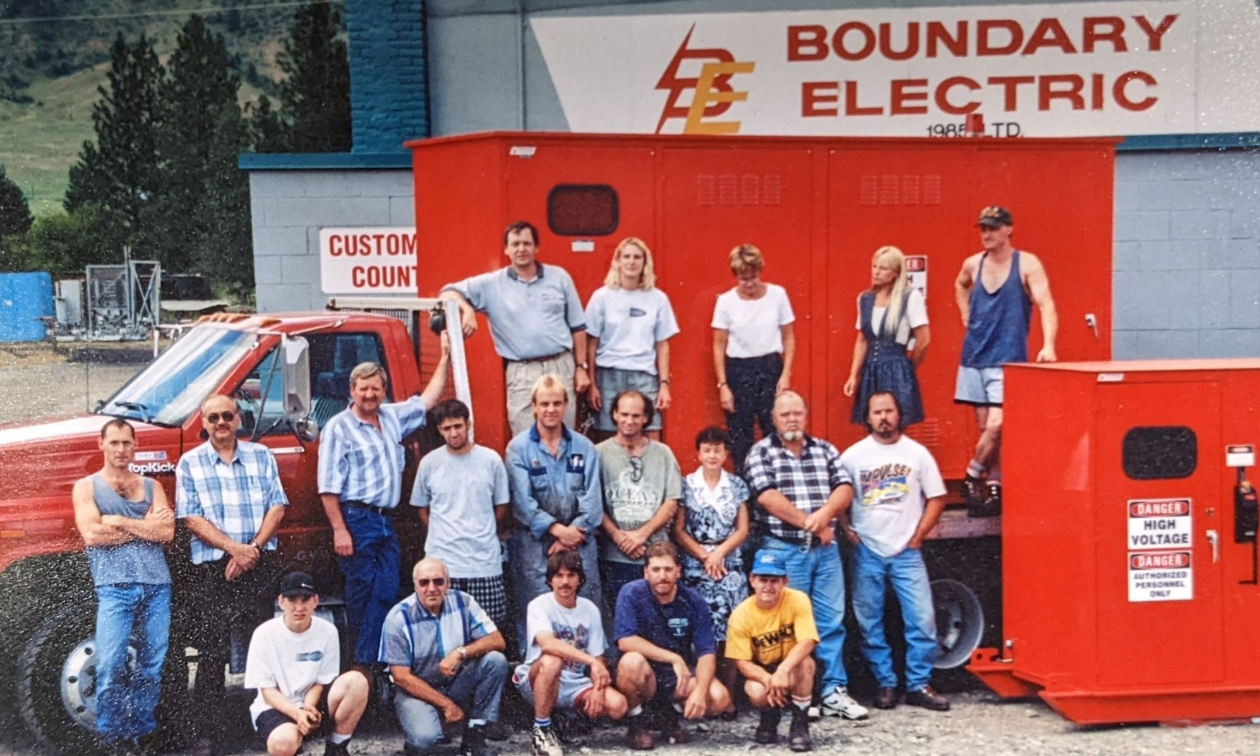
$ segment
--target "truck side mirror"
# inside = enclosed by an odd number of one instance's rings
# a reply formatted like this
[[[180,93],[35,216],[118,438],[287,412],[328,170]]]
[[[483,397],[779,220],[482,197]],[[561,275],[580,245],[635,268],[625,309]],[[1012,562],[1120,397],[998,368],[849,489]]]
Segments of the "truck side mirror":
[[[318,427],[310,416],[312,404],[311,399],[309,353],[309,345],[306,339],[299,337],[286,337],[283,344],[283,358],[284,415],[287,421],[303,440],[312,441],[318,436]]]

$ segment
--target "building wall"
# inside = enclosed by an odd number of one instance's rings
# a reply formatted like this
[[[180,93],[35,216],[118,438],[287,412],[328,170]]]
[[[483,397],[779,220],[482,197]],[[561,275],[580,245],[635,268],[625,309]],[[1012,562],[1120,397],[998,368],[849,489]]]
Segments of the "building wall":
[[[429,131],[424,0],[345,0],[351,71],[351,103],[353,115],[353,153],[402,152],[402,141],[427,136]]]

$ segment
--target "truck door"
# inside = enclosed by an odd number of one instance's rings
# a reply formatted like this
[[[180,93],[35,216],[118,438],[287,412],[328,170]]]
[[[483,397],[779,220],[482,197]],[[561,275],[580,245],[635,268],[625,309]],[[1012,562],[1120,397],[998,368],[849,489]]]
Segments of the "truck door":
[[[1098,648],[1098,682],[1102,687],[1222,681],[1224,637],[1220,551],[1228,529],[1233,500],[1222,486],[1220,417],[1222,388],[1216,382],[1160,383],[1100,386],[1098,392],[1096,502],[1097,531],[1098,625],[1127,628],[1132,634],[1125,648]]]

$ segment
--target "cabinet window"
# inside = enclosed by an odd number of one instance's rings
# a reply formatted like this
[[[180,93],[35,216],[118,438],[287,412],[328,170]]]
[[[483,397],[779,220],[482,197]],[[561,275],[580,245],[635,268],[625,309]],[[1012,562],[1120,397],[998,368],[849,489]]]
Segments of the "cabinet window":
[[[1148,426],[1131,428],[1125,435],[1122,444],[1123,471],[1129,478],[1137,480],[1172,479],[1188,478],[1197,468],[1197,437],[1192,429],[1184,426]]]
[[[605,185],[588,185],[562,184],[553,188],[548,195],[547,207],[548,225],[553,233],[564,236],[596,236],[612,234],[619,224],[619,205],[617,193],[612,187]]]

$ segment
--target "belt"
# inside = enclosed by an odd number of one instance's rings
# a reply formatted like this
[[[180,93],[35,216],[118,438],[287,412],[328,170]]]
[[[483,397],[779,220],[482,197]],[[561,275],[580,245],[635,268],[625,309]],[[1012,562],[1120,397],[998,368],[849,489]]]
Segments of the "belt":
[[[515,360],[511,360],[508,362],[522,363],[520,364],[542,362],[558,358],[571,352],[572,350],[567,349],[550,355],[538,357]]]
[[[394,509],[389,509],[369,504],[365,502],[349,500],[340,502],[342,507],[367,511],[377,514],[384,517],[392,517]]]

